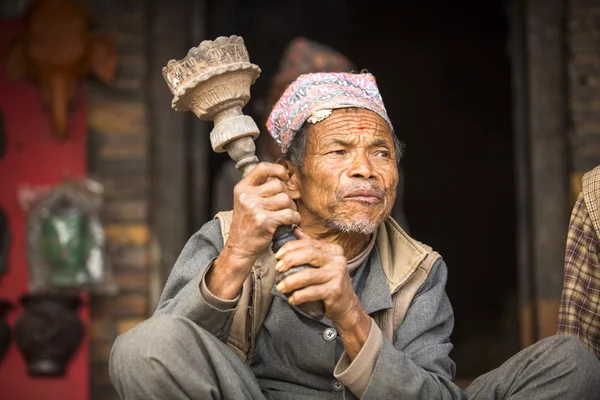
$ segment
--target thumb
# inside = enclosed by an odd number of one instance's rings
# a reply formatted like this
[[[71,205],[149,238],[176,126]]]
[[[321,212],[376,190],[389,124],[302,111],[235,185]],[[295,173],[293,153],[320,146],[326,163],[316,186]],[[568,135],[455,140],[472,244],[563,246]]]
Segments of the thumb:
[[[304,232],[298,227],[296,227],[295,229],[294,227],[293,233],[300,239],[310,239],[310,236]]]

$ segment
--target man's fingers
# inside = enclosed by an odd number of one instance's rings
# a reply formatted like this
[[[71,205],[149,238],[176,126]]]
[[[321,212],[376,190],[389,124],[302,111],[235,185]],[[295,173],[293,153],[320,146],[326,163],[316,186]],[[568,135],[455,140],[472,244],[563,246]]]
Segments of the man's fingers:
[[[310,247],[314,247],[326,253],[333,255],[344,255],[343,248],[339,245],[331,243],[322,242],[318,240],[313,239],[305,233],[296,227],[293,232],[299,240],[290,241],[285,244],[276,255],[279,258],[285,253],[289,251],[296,250],[301,248]]]
[[[308,264],[314,267],[320,268],[325,264],[326,258],[324,254],[313,246],[311,245],[288,249],[281,257],[278,257],[279,260],[275,268],[276,268],[278,272],[284,272],[295,266],[298,266]]]
[[[298,227],[294,228],[293,233],[300,239],[311,239],[311,237],[300,229],[301,228]]]
[[[273,230],[277,227],[281,225],[288,225],[299,224],[301,219],[300,213],[296,211],[289,208],[285,208],[287,209],[283,209],[276,211],[270,212],[269,219],[272,222]]]
[[[279,283],[276,288],[282,293],[290,293],[310,286],[319,285],[328,282],[333,278],[335,271],[317,268],[308,267],[300,271],[292,274],[288,276]]]
[[[302,249],[312,250],[312,248],[317,247],[325,250],[327,249],[323,248],[329,244],[321,242],[308,237],[309,238],[299,238],[296,240],[292,240],[288,242],[280,249],[276,255],[277,258],[281,258],[285,253]],[[292,231],[295,235],[296,230]]]
[[[278,164],[262,162],[257,165],[244,179],[245,183],[251,186],[256,186],[260,185],[264,183],[270,178],[277,178],[284,182],[288,181],[288,177],[287,170],[282,165]]]
[[[279,272],[283,272],[294,266],[308,264],[318,267],[322,267],[327,263],[335,262],[346,263],[343,250],[339,245],[321,242],[313,239],[302,233],[305,238],[290,241],[285,244],[281,248],[275,255],[279,261],[276,267]],[[298,230],[294,230],[294,233],[297,235]]]
[[[296,206],[292,199],[285,193],[280,193],[273,196],[266,198],[262,200],[262,207],[267,210],[272,211],[276,211],[288,208],[296,211]]]
[[[315,246],[308,245],[307,246],[298,247],[291,250],[287,249],[283,254],[278,257],[279,260],[275,267],[278,272],[284,272],[295,266],[298,266],[308,264],[318,268],[322,268],[331,265],[335,265],[346,266],[346,258],[342,255],[334,255]]]
[[[264,183],[257,187],[258,193],[261,197],[270,197],[277,194],[282,193],[288,193],[287,187],[285,183],[281,180],[276,178],[270,178]]]
[[[302,289],[297,290],[288,298],[289,304],[298,305],[314,301],[324,300],[330,297],[330,285],[324,284],[319,285],[315,285],[306,287]]]

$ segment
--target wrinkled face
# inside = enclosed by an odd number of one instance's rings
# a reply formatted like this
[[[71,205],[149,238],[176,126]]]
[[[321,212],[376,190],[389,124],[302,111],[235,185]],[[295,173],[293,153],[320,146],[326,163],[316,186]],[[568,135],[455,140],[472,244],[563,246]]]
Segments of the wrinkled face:
[[[309,127],[307,133],[307,141],[304,164],[300,171],[292,177],[297,187],[298,205],[303,221],[314,219],[322,221],[327,227],[339,231],[367,234],[373,232],[390,213],[395,200],[398,175],[393,137],[389,126],[383,118],[369,110],[358,108],[345,108],[333,111],[329,117]]]

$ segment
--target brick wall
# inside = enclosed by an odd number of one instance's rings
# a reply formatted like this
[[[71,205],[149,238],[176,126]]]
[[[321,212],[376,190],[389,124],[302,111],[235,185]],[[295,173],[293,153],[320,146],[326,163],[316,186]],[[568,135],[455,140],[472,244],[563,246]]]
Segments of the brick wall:
[[[567,5],[567,47],[568,89],[569,93],[568,106],[570,119],[568,132],[571,146],[572,194],[573,198],[579,192],[582,174],[600,164],[600,0],[568,0]]]
[[[116,44],[120,59],[117,79],[114,87],[109,88],[95,82],[89,82],[89,110],[88,114],[90,174],[105,186],[105,204],[103,212],[109,255],[120,292],[117,296],[108,298],[96,297],[91,300],[90,392],[92,400],[118,398],[108,378],[108,357],[113,342],[117,335],[131,328],[148,316],[150,268],[148,245],[149,241],[149,167],[148,152],[149,134],[147,116],[145,80],[146,74],[146,28],[147,12],[144,0],[86,0],[90,5],[98,29],[111,35]]]

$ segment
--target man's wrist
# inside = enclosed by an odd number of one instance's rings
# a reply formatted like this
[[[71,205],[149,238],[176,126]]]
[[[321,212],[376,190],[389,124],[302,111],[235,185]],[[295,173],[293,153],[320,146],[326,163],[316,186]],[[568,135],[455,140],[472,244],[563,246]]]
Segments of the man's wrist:
[[[353,360],[362,348],[364,344],[367,340],[371,329],[372,320],[362,307],[358,307],[358,308],[350,312],[336,323],[336,327],[344,343],[345,349],[351,360]]]
[[[370,321],[371,319],[361,307],[350,312],[345,316],[336,322],[336,327],[338,331],[347,333],[355,336],[360,334],[366,331],[365,340],[369,333],[370,327]]]
[[[205,282],[208,289],[212,294],[219,298],[227,300],[235,299],[238,295],[245,280],[254,262],[247,260],[237,258],[224,251],[215,260],[211,268],[205,277]]]

